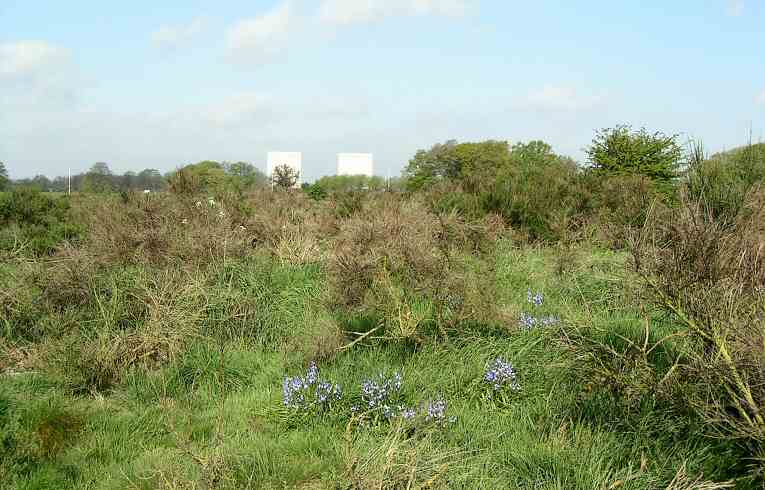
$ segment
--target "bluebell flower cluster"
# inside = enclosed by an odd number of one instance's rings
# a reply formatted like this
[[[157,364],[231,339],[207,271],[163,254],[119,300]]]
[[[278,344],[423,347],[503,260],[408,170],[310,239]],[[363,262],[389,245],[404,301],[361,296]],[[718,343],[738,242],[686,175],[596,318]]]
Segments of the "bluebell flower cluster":
[[[536,326],[537,320],[536,318],[527,312],[522,312],[519,322],[521,329],[526,330],[531,330]]]
[[[412,419],[416,417],[417,416],[417,412],[415,408],[402,407],[402,409],[400,412],[400,416],[405,419]]]
[[[363,403],[362,407],[355,405],[351,407],[351,414],[362,412],[379,416],[388,421],[399,419],[409,422],[421,421],[438,425],[443,425],[457,420],[453,416],[450,420],[446,416],[446,401],[442,398],[422,404],[418,407],[413,407],[398,403],[403,384],[403,377],[398,372],[389,377],[382,373],[371,379],[364,380],[361,384],[361,396]]]
[[[426,419],[428,421],[436,421],[438,422],[446,420],[446,412],[447,406],[446,401],[440,398],[434,401],[429,401],[426,408],[427,412]]]
[[[402,386],[402,377],[400,373],[396,373],[390,378],[386,377],[384,373],[379,373],[376,378],[364,380],[361,385],[362,399],[370,409],[387,406],[394,395],[400,393]]]
[[[494,362],[488,365],[484,376],[484,380],[492,385],[495,391],[499,390],[504,387],[508,387],[514,391],[520,390],[520,386],[517,381],[517,374],[512,364],[504,359],[500,357],[494,360]]]
[[[520,328],[524,330],[531,330],[537,327],[548,327],[556,324],[561,320],[554,315],[536,316],[528,312],[523,312],[520,317],[519,322]],[[527,301],[532,307],[532,309],[536,309],[542,306],[544,297],[541,292],[533,293],[530,288],[527,292]]]
[[[441,397],[437,398],[437,399],[429,401],[421,407],[420,414],[423,418],[425,422],[434,424],[440,426],[456,423],[457,418],[455,416],[447,417],[447,408],[448,406],[446,400]]]
[[[541,292],[537,291],[536,293],[532,293],[531,289],[528,289],[527,294],[527,302],[534,305],[535,306],[541,306],[543,302],[543,296]]]
[[[324,381],[320,381],[317,385],[315,393],[316,395],[316,401],[323,404],[332,401],[339,401],[342,397],[342,391],[339,385]]]
[[[415,407],[406,405],[401,399],[403,380],[401,373],[396,372],[389,376],[382,372],[371,378],[363,380],[360,386],[361,404],[351,406],[351,415],[361,414],[362,425],[367,425],[372,420],[384,420],[389,422],[397,419],[409,423],[436,425],[442,427],[456,422],[456,417],[447,417],[447,401],[442,397],[422,403]],[[283,406],[299,411],[305,412],[326,406],[330,403],[341,399],[343,394],[340,386],[320,377],[319,370],[315,363],[311,363],[306,373],[301,376],[286,376],[283,381]]]
[[[283,406],[299,410],[307,411],[316,406],[322,406],[334,401],[339,401],[342,397],[342,389],[338,384],[334,384],[328,381],[320,379],[318,367],[312,362],[309,367],[305,376],[285,377],[283,381]]]

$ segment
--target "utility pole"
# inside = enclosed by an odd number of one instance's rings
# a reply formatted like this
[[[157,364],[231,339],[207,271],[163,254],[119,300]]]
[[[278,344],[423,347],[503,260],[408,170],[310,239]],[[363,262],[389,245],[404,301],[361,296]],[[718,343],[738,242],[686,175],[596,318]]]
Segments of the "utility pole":
[[[68,168],[68,195],[71,195],[71,168]]]

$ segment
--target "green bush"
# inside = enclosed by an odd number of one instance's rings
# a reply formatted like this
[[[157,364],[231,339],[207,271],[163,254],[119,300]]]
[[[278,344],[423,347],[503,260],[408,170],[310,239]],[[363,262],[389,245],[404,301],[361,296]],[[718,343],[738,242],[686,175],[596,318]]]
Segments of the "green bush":
[[[549,145],[541,141],[518,143],[510,147],[506,141],[491,141],[457,144],[454,140],[417,153],[404,172],[409,190],[429,189],[431,206],[436,213],[456,211],[464,217],[477,218],[476,214],[494,213],[500,215],[514,228],[535,240],[557,240],[567,233],[570,224],[582,211],[585,195],[579,170],[573,160],[554,153]]]
[[[30,188],[18,188],[9,193],[0,195],[0,250],[9,251],[19,250],[34,254],[49,254],[65,241],[74,241],[81,237],[83,230],[81,226],[73,222],[70,212],[70,206],[69,199],[65,197],[52,197]]]
[[[314,185],[319,187],[330,193],[373,190],[382,190],[385,186],[385,182],[382,177],[361,175],[337,175],[335,176],[325,176],[316,181]]]
[[[598,131],[590,146],[586,150],[590,162],[597,173],[609,176],[618,175],[643,175],[653,180],[663,193],[671,195],[674,190],[683,156],[683,152],[675,135],[666,135],[660,132],[650,133],[644,128],[636,132],[629,126],[621,125]]]
[[[427,200],[430,205],[431,211],[437,214],[444,213],[451,213],[455,212],[466,219],[479,219],[485,215],[485,211],[479,196],[464,192],[459,185],[445,182],[433,187],[427,191]]]
[[[308,196],[314,200],[319,201],[326,199],[328,195],[327,190],[321,183],[317,182],[309,186],[305,187],[305,191]]]
[[[484,209],[502,215],[514,228],[518,228],[528,233],[531,239],[550,241],[562,239],[566,233],[570,221],[578,215],[582,207],[583,195],[581,177],[573,160],[553,154],[551,147],[543,142],[536,141],[526,144],[520,143],[513,146],[508,165],[499,172],[492,187],[480,195]]]
[[[702,148],[698,147],[700,154],[695,160],[688,173],[688,190],[691,198],[697,200],[703,198],[713,215],[727,222],[731,221],[741,209],[746,195],[757,185],[765,180],[765,142],[754,145],[750,145],[714,155],[708,159],[704,157]]]

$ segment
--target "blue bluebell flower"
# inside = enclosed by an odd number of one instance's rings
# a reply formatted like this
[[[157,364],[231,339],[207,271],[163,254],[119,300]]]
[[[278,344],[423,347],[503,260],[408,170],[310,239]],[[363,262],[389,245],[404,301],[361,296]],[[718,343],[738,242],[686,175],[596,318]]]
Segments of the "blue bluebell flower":
[[[328,381],[320,379],[318,367],[312,361],[304,377],[296,376],[292,377],[286,376],[283,381],[283,402],[284,406],[305,411],[316,405],[323,405],[330,402],[340,400],[342,396],[342,388],[337,384],[333,384]]]
[[[310,384],[316,383],[318,379],[318,368],[315,363],[315,362],[312,361],[309,366],[306,377],[307,382]]]
[[[526,330],[530,330],[535,327],[537,323],[537,319],[527,312],[522,313],[519,321],[519,325],[521,329]]]
[[[557,324],[560,320],[558,317],[551,315],[540,317],[534,315],[528,312],[523,312],[520,317],[519,322],[519,327],[523,330],[528,331],[540,326],[547,327]],[[533,310],[534,309],[541,307],[543,303],[543,295],[539,291],[535,293],[529,288],[527,291],[527,302],[532,305]]]
[[[401,417],[405,419],[410,419],[414,418],[417,414],[416,410],[412,408],[408,408],[404,407],[400,412]]]
[[[436,400],[428,402],[427,406],[427,410],[426,421],[440,421],[444,420],[447,406],[445,400],[441,399]]]
[[[527,289],[527,302],[537,307],[541,306],[543,302],[543,296],[541,292],[532,293],[531,289]]]
[[[401,374],[397,372],[391,378],[387,378],[383,373],[379,373],[376,378],[364,380],[361,385],[362,398],[369,408],[375,408],[379,407],[389,400],[393,394],[397,394],[401,391],[403,380]]]
[[[517,374],[512,364],[504,359],[500,357],[494,360],[490,365],[488,365],[484,376],[484,380],[492,385],[494,390],[496,391],[506,386],[515,391],[519,390],[520,386],[517,382]]]

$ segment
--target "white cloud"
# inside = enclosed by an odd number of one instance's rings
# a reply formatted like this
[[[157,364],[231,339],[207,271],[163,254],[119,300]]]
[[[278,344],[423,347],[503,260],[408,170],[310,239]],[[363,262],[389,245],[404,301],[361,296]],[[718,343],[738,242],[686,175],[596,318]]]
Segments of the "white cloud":
[[[758,94],[755,99],[755,102],[760,105],[765,105],[765,89],[763,89],[763,91]]]
[[[68,50],[41,40],[25,40],[0,44],[0,114],[17,112],[24,113],[31,111],[44,111],[55,108],[70,107],[77,101],[78,77]]]
[[[232,26],[227,33],[227,47],[230,54],[239,58],[255,61],[259,61],[273,54],[286,46],[289,39],[290,30],[294,28],[295,21],[290,2],[284,2],[269,12],[250,19],[241,20]]]
[[[303,96],[276,96],[253,91],[245,91],[217,100],[198,109],[193,109],[188,115],[201,113],[206,121],[216,127],[229,128],[251,128],[267,125],[292,124],[302,123],[313,124],[317,122],[341,121],[345,124],[369,116],[368,101],[364,98],[344,96],[333,96],[327,95],[307,97]]]
[[[565,112],[587,110],[592,108],[602,101],[603,97],[599,95],[581,95],[574,87],[568,86],[549,84],[531,92],[526,96],[518,101],[518,105],[524,109],[550,111],[567,111]]]
[[[319,9],[319,17],[321,21],[333,24],[349,24],[359,22],[369,22],[392,16],[432,15],[455,17],[460,17],[464,15],[466,10],[466,0],[323,0]]]
[[[728,14],[736,17],[740,16],[744,13],[745,5],[745,0],[727,0],[728,4]]]
[[[27,40],[0,44],[0,79],[27,79],[41,76],[48,72],[56,70],[68,61],[69,55],[68,50],[40,40]]]
[[[271,112],[271,108],[269,104],[269,98],[254,92],[243,92],[241,93],[229,96],[207,107],[203,112],[207,120],[214,125],[224,127],[239,126],[254,123],[266,119]]]
[[[206,18],[198,17],[185,24],[171,25],[164,25],[154,32],[151,37],[154,44],[161,47],[177,47],[187,42],[199,34],[204,31],[207,23]]]

